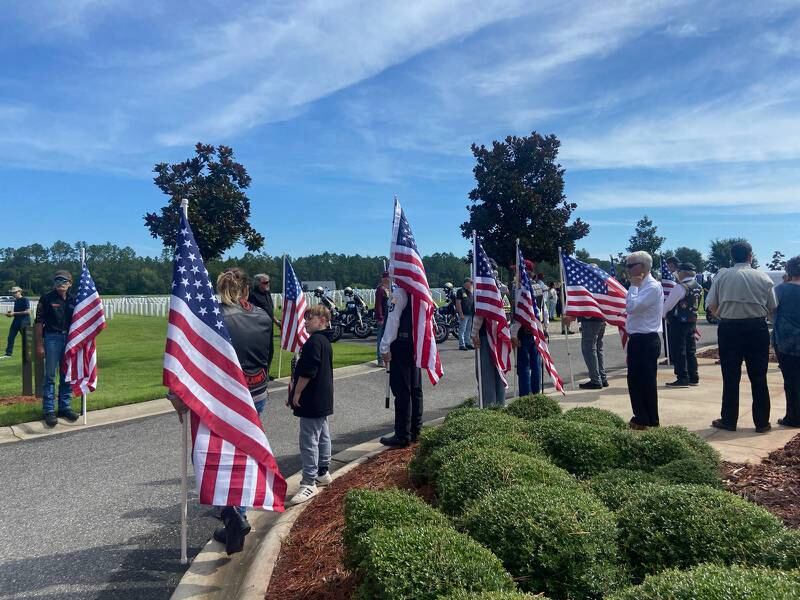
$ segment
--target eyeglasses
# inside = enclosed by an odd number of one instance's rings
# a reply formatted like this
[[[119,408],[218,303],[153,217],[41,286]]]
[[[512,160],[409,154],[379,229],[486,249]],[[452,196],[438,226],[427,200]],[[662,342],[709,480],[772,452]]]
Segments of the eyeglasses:
[[[642,264],[641,262],[638,262],[634,263],[626,263],[625,267],[626,269],[630,269],[634,267]]]
[[[260,284],[269,284],[270,282],[270,280],[262,280],[261,279]]]

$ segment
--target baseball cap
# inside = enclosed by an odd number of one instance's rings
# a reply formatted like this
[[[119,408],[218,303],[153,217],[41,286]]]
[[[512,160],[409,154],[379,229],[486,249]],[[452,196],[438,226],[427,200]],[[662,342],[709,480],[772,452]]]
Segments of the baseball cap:
[[[13,286],[9,291],[9,293],[13,293],[20,292],[24,291],[21,288],[17,286]]]
[[[689,271],[696,272],[696,268],[694,264],[689,262],[683,262],[685,263],[680,263],[678,266],[678,270],[683,271]]]

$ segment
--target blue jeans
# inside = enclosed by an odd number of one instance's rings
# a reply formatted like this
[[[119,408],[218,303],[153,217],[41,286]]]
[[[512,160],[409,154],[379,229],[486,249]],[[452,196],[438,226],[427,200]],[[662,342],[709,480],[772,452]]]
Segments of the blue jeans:
[[[71,408],[71,402],[72,392],[70,386],[66,383],[64,375],[60,368],[66,345],[67,334],[57,333],[44,333],[44,340],[45,358],[43,391],[43,410],[45,414],[55,412],[54,402],[56,374],[59,378],[58,395],[58,412]]]
[[[382,362],[381,351],[380,353],[380,348],[382,337],[384,333],[385,327],[385,320],[379,327],[377,332],[376,353],[378,363]]]
[[[535,394],[541,392],[541,371],[540,356],[537,349],[535,340],[533,336],[525,333],[520,332],[520,344],[517,351],[517,372],[519,379],[519,396],[525,396],[532,393]]]
[[[471,315],[464,315],[464,318],[459,321],[459,347],[462,348],[473,344],[472,343],[470,337],[472,328],[473,316]]]
[[[494,363],[485,333],[480,334],[481,344],[479,349],[480,357],[480,367],[483,402],[483,408],[488,408],[494,406],[500,407],[505,406],[505,394],[506,386]]]

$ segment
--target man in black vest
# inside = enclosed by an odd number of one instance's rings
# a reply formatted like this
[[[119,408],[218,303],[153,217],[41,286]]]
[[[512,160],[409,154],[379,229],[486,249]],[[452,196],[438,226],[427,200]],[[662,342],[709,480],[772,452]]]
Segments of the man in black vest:
[[[248,300],[252,303],[267,312],[274,325],[276,325],[280,328],[280,322],[275,320],[274,315],[274,305],[270,288],[270,276],[266,274],[257,274],[254,278],[254,286]],[[274,343],[273,336],[270,336],[268,342],[269,346],[268,353],[267,372],[269,372],[274,352]],[[270,380],[275,379],[270,376]]]
[[[668,387],[683,388],[693,385],[698,385],[699,381],[695,334],[699,304],[702,293],[702,288],[696,280],[696,267],[691,263],[681,263],[678,268],[677,275],[677,284],[672,288],[663,308],[663,315],[667,321],[669,333],[669,353],[677,380],[666,384]]]
[[[393,436],[383,437],[379,441],[384,445],[394,447],[405,447],[416,440],[422,426],[423,396],[421,377],[421,369],[415,366],[413,349],[414,345],[412,326],[411,303],[408,293],[398,286],[393,292],[380,349],[384,362],[390,365],[390,387],[395,398],[395,431]]]

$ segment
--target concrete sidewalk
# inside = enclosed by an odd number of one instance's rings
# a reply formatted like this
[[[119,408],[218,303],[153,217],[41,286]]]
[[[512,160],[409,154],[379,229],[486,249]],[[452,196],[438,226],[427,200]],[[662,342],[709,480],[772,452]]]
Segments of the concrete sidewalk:
[[[720,366],[715,364],[713,359],[698,359],[701,384],[695,387],[673,389],[665,387],[666,383],[675,379],[671,366],[660,366],[658,374],[659,388],[659,413],[661,426],[681,425],[705,439],[721,453],[723,460],[735,462],[758,462],[774,450],[780,448],[799,433],[800,429],[779,427],[776,420],[785,415],[785,400],[782,375],[777,364],[769,363],[768,382],[771,400],[771,421],[773,429],[767,433],[755,434],[751,411],[752,398],[750,385],[744,367],[740,389],[740,412],[737,432],[732,432],[711,428],[711,422],[720,416],[722,389],[722,378]],[[610,387],[600,390],[577,390],[559,399],[564,410],[578,406],[593,406],[613,411],[628,420],[632,415],[625,376],[609,378]]]

